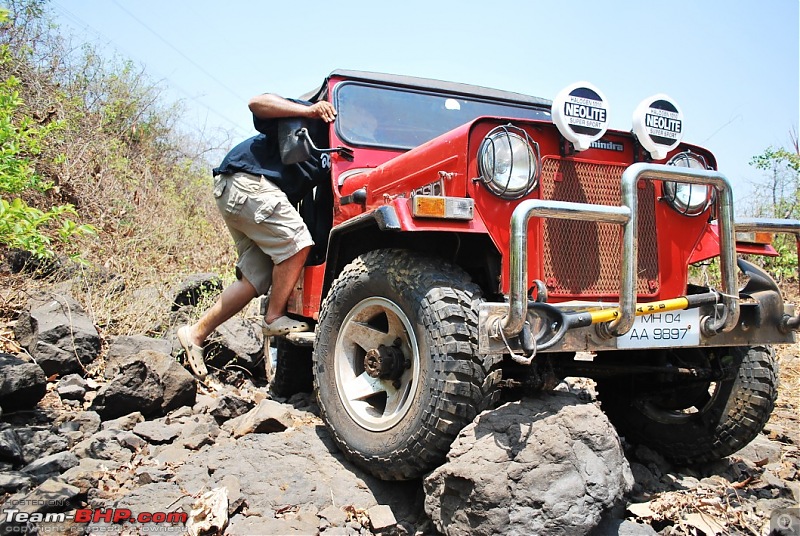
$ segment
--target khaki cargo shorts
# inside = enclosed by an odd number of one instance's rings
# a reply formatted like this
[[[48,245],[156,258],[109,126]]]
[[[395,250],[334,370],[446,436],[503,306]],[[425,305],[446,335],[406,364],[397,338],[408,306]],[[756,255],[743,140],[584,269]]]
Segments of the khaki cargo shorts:
[[[214,195],[219,210],[234,240],[238,252],[237,277],[244,276],[256,289],[259,295],[267,293],[271,283],[273,266],[280,263],[314,243],[303,220],[280,188],[263,177],[242,172],[232,174],[221,174],[214,178]]]

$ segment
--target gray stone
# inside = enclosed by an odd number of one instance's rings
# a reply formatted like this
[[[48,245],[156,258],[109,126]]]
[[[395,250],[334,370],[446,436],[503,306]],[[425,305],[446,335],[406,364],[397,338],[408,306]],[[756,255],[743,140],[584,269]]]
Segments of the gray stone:
[[[371,528],[376,531],[382,531],[395,526],[397,522],[391,508],[386,505],[376,505],[367,511],[370,520]]]
[[[0,460],[10,462],[13,464],[24,462],[24,458],[20,439],[15,430],[8,428],[10,429],[0,430]]]
[[[170,341],[166,339],[158,339],[149,337],[142,335],[134,335],[132,336],[118,336],[110,338],[110,342],[106,357],[105,377],[109,379],[113,377],[119,370],[119,364],[129,358],[136,355],[145,350],[167,355],[172,354],[172,345]]]
[[[781,453],[781,447],[779,443],[771,441],[760,433],[754,440],[733,455],[735,456],[747,459],[753,462],[760,462],[764,460],[771,462],[780,461]]]
[[[50,427],[29,426],[17,429],[17,434],[23,447],[23,456],[28,464],[43,457],[69,449],[69,440],[65,437],[57,432],[57,429]]]
[[[119,371],[109,383],[98,391],[97,396],[92,404],[91,409],[97,412],[104,419],[116,418],[137,411],[146,416],[159,412],[162,408],[164,388],[158,376],[143,361],[133,361],[120,367]]]
[[[64,433],[70,431],[77,431],[81,433],[85,436],[90,436],[98,431],[101,425],[100,415],[93,411],[83,411],[76,414],[71,415],[70,419],[58,425],[58,429],[59,433]]]
[[[262,400],[258,405],[247,413],[224,423],[222,428],[238,438],[251,433],[266,433],[281,432],[292,426],[297,415],[296,411],[287,406],[271,400]]]
[[[118,358],[107,368],[106,374],[113,370],[117,375],[132,363],[141,361],[158,379],[163,388],[161,405],[159,413],[164,414],[183,406],[192,406],[195,402],[197,387],[195,378],[171,356],[165,353],[149,350],[143,350],[135,354]]]
[[[174,472],[170,470],[165,470],[152,467],[140,467],[135,472],[135,477],[140,484],[148,484],[168,481],[174,477]]]
[[[202,447],[213,443],[213,439],[209,436],[204,434],[199,434],[181,439],[181,445],[191,450],[198,450]]]
[[[219,292],[223,290],[222,280],[218,274],[212,273],[203,273],[201,274],[193,274],[180,284],[175,293],[172,310],[176,311],[182,307],[188,305],[195,306],[202,300],[209,300],[214,299]]]
[[[157,420],[155,421],[147,421],[136,424],[133,429],[134,433],[144,438],[151,443],[156,444],[160,444],[169,442],[178,437],[181,431],[181,425],[166,425],[163,420]]]
[[[588,536],[657,536],[658,534],[651,526],[639,524],[631,521],[608,518],[604,517],[599,524],[590,532]]]
[[[178,465],[182,464],[187,460],[191,453],[192,452],[181,446],[167,444],[155,449],[153,457],[161,463],[169,465]]]
[[[15,325],[15,337],[36,361],[46,376],[57,374],[62,375],[80,371],[99,355],[101,344],[99,335],[90,318],[81,307],[71,296],[51,294],[43,295],[32,302],[30,311],[23,313]]]
[[[102,430],[132,430],[137,423],[144,421],[144,417],[138,410],[121,417],[103,422],[101,426]]]
[[[117,441],[124,447],[135,452],[145,449],[149,444],[141,437],[130,431],[122,431],[117,436]]]
[[[21,469],[22,472],[38,477],[42,477],[55,474],[59,474],[79,464],[78,458],[72,453],[68,451],[64,451],[44,457],[29,464]]]
[[[0,492],[5,493],[14,493],[21,490],[31,488],[37,483],[31,476],[25,473],[17,471],[10,471],[8,472],[0,472]]]
[[[93,458],[103,460],[112,460],[119,463],[127,463],[131,461],[133,454],[129,449],[119,443],[117,439],[119,432],[118,430],[103,430],[77,444],[72,450],[78,458]]]
[[[447,462],[424,479],[425,509],[439,531],[447,535],[532,534],[543,535],[587,532],[599,523],[601,514],[616,503],[633,487],[633,477],[614,429],[596,405],[582,403],[573,395],[556,393],[505,405],[493,411],[483,413],[461,432],[451,447]]]
[[[258,373],[258,365],[263,362],[264,352],[263,337],[259,327],[252,321],[236,316],[219,326],[208,340],[207,360],[213,365],[219,368],[223,368],[229,363],[233,363],[250,371]]]
[[[100,480],[108,477],[109,473],[119,468],[120,464],[111,460],[105,460],[90,458],[84,458],[80,460],[79,464],[69,469],[62,474],[60,479],[80,489],[81,494],[85,494],[90,490],[98,487]]]
[[[4,411],[8,412],[35,407],[38,402],[43,398],[46,393],[47,380],[44,372],[38,364],[25,361],[11,354],[0,353],[0,404]]]
[[[82,400],[88,388],[87,382],[78,374],[70,374],[63,377],[56,383],[56,391],[61,398],[65,400]]]
[[[207,406],[209,414],[220,422],[241,416],[251,410],[254,406],[252,402],[241,397],[227,393],[216,399]]]

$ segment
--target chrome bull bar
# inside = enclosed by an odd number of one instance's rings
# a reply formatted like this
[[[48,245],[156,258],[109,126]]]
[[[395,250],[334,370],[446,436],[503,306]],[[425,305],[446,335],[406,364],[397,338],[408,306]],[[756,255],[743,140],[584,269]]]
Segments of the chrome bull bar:
[[[610,337],[623,335],[632,328],[636,314],[636,294],[638,214],[637,182],[644,176],[661,180],[713,186],[717,190],[720,246],[720,265],[722,277],[722,313],[714,317],[707,316],[701,320],[701,331],[707,336],[730,331],[736,327],[739,317],[738,292],[736,286],[736,263],[732,188],[727,178],[719,172],[656,164],[636,163],[626,169],[621,177],[622,205],[617,207],[611,206],[540,200],[525,200],[517,206],[511,218],[510,255],[510,285],[508,313],[489,322],[490,337],[506,339],[519,336],[525,324],[528,304],[527,289],[527,266],[528,224],[531,217],[544,217],[564,219],[587,219],[598,222],[616,223],[623,226],[622,263],[620,274],[619,314],[614,320],[597,325],[599,334]]]
[[[735,230],[738,232],[753,232],[760,231],[772,233],[789,234],[794,234],[797,245],[797,251],[800,256],[800,221],[789,219],[759,218],[743,218],[735,223]],[[785,315],[783,322],[782,329],[787,330],[797,330],[800,325],[800,313],[793,316]],[[800,282],[800,261],[798,264],[798,282]]]

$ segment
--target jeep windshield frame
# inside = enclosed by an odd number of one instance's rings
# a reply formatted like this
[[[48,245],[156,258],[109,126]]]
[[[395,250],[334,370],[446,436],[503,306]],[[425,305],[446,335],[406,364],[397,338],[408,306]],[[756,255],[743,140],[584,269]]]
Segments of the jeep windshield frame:
[[[366,81],[347,80],[336,85],[333,94],[333,103],[337,110],[336,133],[343,142],[358,147],[369,147],[393,150],[410,150],[462,125],[484,116],[551,121],[550,109],[541,105],[495,100],[484,97],[426,89],[383,85]]]

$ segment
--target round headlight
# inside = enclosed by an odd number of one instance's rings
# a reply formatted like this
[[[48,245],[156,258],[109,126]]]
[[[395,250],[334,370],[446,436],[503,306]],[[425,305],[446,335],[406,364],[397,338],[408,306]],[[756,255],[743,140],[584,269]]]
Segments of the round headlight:
[[[538,146],[527,134],[524,130],[510,125],[494,128],[483,140],[478,153],[478,165],[481,180],[491,192],[505,199],[517,199],[526,195],[536,187],[538,180],[539,157]]]
[[[697,216],[705,212],[713,200],[714,190],[710,185],[704,185],[665,181],[663,187],[664,197],[671,207],[683,215],[692,216]],[[676,155],[669,161],[667,165],[707,170],[708,166],[702,156],[689,152],[684,152]]]

